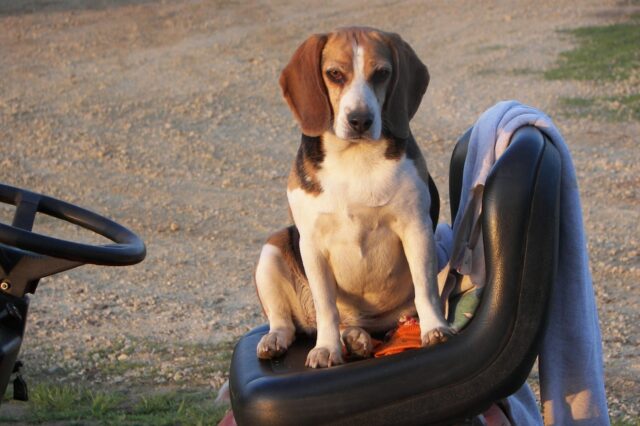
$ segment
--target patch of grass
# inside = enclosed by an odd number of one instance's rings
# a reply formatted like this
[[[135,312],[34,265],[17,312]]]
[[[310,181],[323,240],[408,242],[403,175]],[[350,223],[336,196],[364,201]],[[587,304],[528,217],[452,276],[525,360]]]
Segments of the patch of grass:
[[[640,121],[640,94],[625,96],[599,97],[592,98],[574,97],[566,97],[560,99],[560,105],[567,116],[574,117],[597,117],[612,121],[620,121],[635,120]]]
[[[528,68],[499,69],[495,68],[483,68],[476,71],[477,76],[483,76],[494,75],[498,74],[516,76],[533,75],[540,74],[540,71],[534,69]]]
[[[637,418],[637,419],[629,421],[630,420],[614,419],[611,422],[611,426],[640,426],[640,418]]]
[[[215,343],[214,344],[204,343],[194,343],[188,342],[176,343],[171,346],[163,345],[157,342],[149,341],[141,342],[149,351],[153,350],[154,356],[161,361],[172,361],[175,367],[175,371],[185,370],[186,369],[191,371],[191,376],[202,377],[206,378],[214,374],[228,371],[234,347],[236,342],[232,340]]]
[[[629,116],[634,119],[640,121],[640,94],[636,94],[632,95],[626,96],[613,97],[614,102],[619,102],[624,113],[626,111]]]
[[[181,395],[172,392],[141,399],[126,419],[136,424],[143,424],[158,425],[165,424],[170,425],[175,424],[214,425],[218,423],[228,408],[226,407],[215,407],[211,401],[205,406],[202,396],[197,394]]]
[[[12,388],[9,386],[0,411],[0,422],[37,423],[128,425],[200,425],[217,424],[229,407],[214,405],[216,393],[209,389],[212,384],[219,385],[224,381],[235,342],[229,341],[212,343],[168,342],[155,339],[142,339],[128,336],[79,353],[72,369],[83,372],[81,378],[73,381],[84,383],[86,387],[63,385],[45,369],[34,372],[27,379],[31,385],[29,403],[10,400]],[[66,368],[68,360],[56,357],[52,352],[52,364]],[[177,386],[188,386],[188,390],[167,391]],[[90,385],[95,381],[106,383],[101,387]]]
[[[539,71],[529,68],[514,68],[509,71],[510,74],[515,76],[526,75],[532,75],[539,74]]]
[[[35,420],[76,420],[84,416],[87,407],[85,402],[88,402],[88,394],[86,394],[79,389],[67,385],[59,386],[54,386],[39,384],[30,393],[30,404],[33,409],[32,413]]]
[[[124,400],[123,396],[115,393],[97,392],[89,391],[89,398],[91,413],[94,418],[103,418],[108,417],[109,413],[113,412]]]
[[[128,371],[145,368],[146,364],[142,362],[125,360],[114,360],[116,361],[106,362],[99,365],[99,370],[103,375],[108,377],[119,376],[124,374]]]
[[[575,49],[561,53],[556,67],[543,73],[546,79],[566,79],[604,81],[626,81],[634,87],[632,81],[640,76],[640,14],[631,15],[629,21],[605,26],[591,26],[567,31],[577,38],[578,45]],[[605,119],[611,121],[626,121],[633,120],[640,121],[640,93],[633,89],[630,94],[592,97],[564,97],[559,100],[564,114],[570,117],[592,117]]]
[[[92,380],[96,378],[106,381],[117,379],[121,381],[126,380],[138,386],[153,385],[164,382],[177,383],[187,382],[196,386],[208,385],[213,377],[219,381],[228,369],[235,342],[234,340],[212,343],[172,342],[165,342],[149,338],[144,339],[127,336],[121,341],[116,341],[106,346],[94,348],[81,358],[81,362],[87,379]]]
[[[562,97],[559,101],[560,105],[563,109],[564,113],[569,116],[576,117],[583,117],[587,116],[595,111],[594,105],[595,101],[593,98],[573,97]]]
[[[158,425],[216,425],[228,410],[228,406],[218,406],[214,404],[215,394],[210,391],[198,391],[182,392],[172,391],[156,394],[148,394],[140,396],[135,393],[99,391],[65,385],[45,384],[36,386],[31,392],[29,401],[23,415],[3,418],[4,421],[33,422],[64,422],[64,424],[77,424]],[[26,404],[17,402],[8,402],[15,404]]]
[[[506,46],[498,44],[493,44],[495,45],[487,45],[479,47],[477,50],[478,53],[483,53],[500,50],[506,48]]]
[[[639,15],[634,15],[630,21],[606,26],[590,26],[567,31],[577,39],[578,46],[572,50],[561,53],[556,67],[543,73],[546,79],[602,80],[623,80],[629,77],[633,70],[640,67],[640,20]]]
[[[488,76],[496,74],[500,72],[496,69],[494,68],[484,68],[476,71],[476,74],[479,76]]]

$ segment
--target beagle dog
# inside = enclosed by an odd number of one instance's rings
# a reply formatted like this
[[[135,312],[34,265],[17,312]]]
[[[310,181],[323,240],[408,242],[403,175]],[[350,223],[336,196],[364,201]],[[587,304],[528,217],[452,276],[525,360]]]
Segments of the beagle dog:
[[[368,357],[372,348],[370,332],[382,332],[393,328],[402,315],[419,315],[422,343],[425,347],[445,341],[454,332],[443,317],[436,278],[437,262],[433,232],[440,201],[429,193],[436,188],[430,178],[425,161],[410,131],[409,122],[416,112],[429,82],[428,70],[409,45],[397,35],[368,28],[342,28],[329,34],[313,35],[298,48],[280,76],[283,95],[303,131],[302,140],[288,179],[287,196],[294,224],[271,235],[261,252],[255,275],[257,291],[271,329],[257,345],[257,357],[268,359],[283,354],[294,340],[296,332],[317,333],[316,347],[308,354],[306,365],[315,368],[343,364],[342,343],[351,356]]]

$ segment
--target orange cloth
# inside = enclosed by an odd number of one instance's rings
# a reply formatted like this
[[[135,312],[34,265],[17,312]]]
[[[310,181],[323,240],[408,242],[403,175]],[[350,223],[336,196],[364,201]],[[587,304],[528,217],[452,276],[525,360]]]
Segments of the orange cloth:
[[[387,340],[374,345],[373,352],[374,357],[381,357],[396,354],[407,350],[420,348],[422,344],[419,322],[411,317],[404,317],[399,320],[399,324],[397,328],[389,333]]]

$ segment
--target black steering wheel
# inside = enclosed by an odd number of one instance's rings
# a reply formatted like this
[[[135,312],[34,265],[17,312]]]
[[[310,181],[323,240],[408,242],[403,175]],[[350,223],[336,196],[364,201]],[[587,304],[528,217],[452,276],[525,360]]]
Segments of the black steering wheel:
[[[0,183],[0,202],[17,206],[11,225],[0,223],[0,396],[4,394],[12,372],[18,372],[21,364],[16,362],[23,338],[29,303],[26,293],[34,293],[40,279],[87,263],[116,266],[136,264],[144,259],[146,251],[143,241],[130,230],[106,218],[87,210],[53,198],[6,185]],[[85,244],[60,239],[31,232],[36,216],[38,212],[69,222],[99,234],[113,241],[116,244],[98,245]],[[27,400],[27,388],[19,374],[14,381],[14,399]]]
[[[102,265],[119,266],[135,264],[145,259],[146,250],[143,241],[135,234],[126,228],[111,220],[90,211],[54,198],[6,185],[0,183],[0,202],[17,206],[12,225],[0,223],[0,261],[5,273],[3,290],[10,275],[27,278],[32,280],[87,263]],[[99,234],[113,241],[116,244],[94,245],[68,241],[31,232],[35,218],[38,212],[69,222]],[[31,265],[20,267],[20,263],[15,260],[24,256],[31,260]],[[30,269],[26,277],[22,269]]]

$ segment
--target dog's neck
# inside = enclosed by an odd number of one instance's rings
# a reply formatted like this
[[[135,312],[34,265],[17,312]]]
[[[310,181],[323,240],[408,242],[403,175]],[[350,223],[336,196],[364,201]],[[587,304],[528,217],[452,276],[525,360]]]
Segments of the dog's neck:
[[[398,138],[387,132],[383,132],[381,138],[377,140],[363,139],[345,140],[338,137],[332,132],[327,131],[320,137],[323,151],[328,155],[354,157],[354,161],[377,161],[383,158],[389,160],[400,160],[406,152],[408,141],[414,137],[409,133],[409,138]]]
[[[378,140],[360,139],[345,140],[338,137],[333,132],[325,132],[322,136],[322,145],[327,158],[343,159],[347,161],[360,162],[377,162],[384,157],[389,142],[385,137]]]
[[[314,137],[302,135],[301,143],[289,183],[289,189],[299,187],[305,191],[316,196],[327,190],[334,190],[342,186],[358,186],[361,193],[370,193],[374,195],[375,201],[368,200],[366,204],[371,205],[380,205],[387,201],[393,191],[389,184],[395,182],[394,175],[399,171],[403,159],[407,153],[407,140],[384,137],[378,140],[344,140],[329,132],[325,132],[323,135]]]

